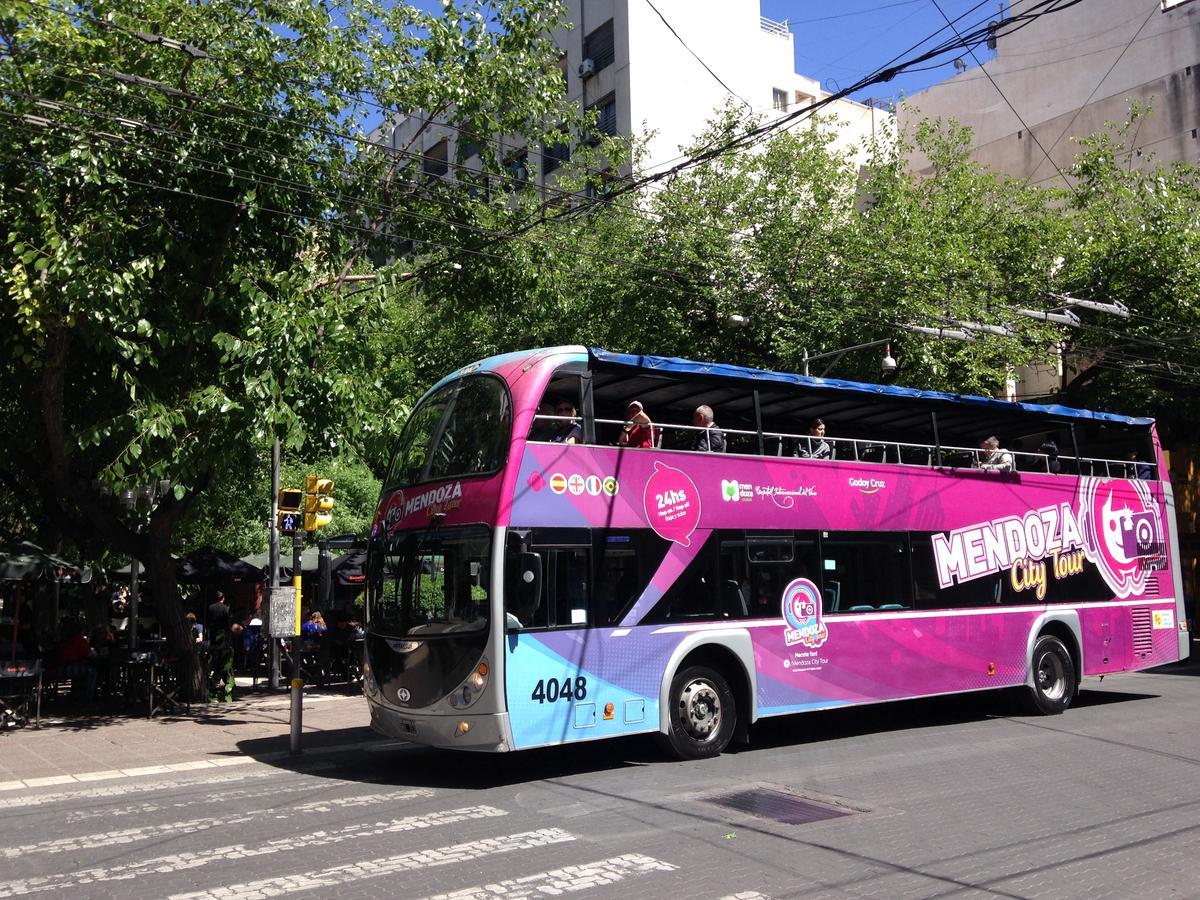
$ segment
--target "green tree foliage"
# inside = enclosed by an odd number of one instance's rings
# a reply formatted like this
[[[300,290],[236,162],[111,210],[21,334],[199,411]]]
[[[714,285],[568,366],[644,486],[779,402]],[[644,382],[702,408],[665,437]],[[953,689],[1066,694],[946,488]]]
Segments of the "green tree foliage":
[[[1090,327],[1073,336],[1071,348],[1085,363],[1093,363],[1066,389],[1069,402],[1157,417],[1168,441],[1196,441],[1196,419],[1200,412],[1200,199],[1200,167],[1184,164],[1164,165],[1144,158],[1131,147],[1138,121],[1150,112],[1135,106],[1128,121],[1081,142],[1081,150],[1070,172],[1074,184],[1067,194],[1066,214],[1071,224],[1062,253],[1063,263],[1056,280],[1061,293],[1106,303],[1119,302],[1129,307],[1131,317],[1092,316]]]
[[[179,524],[175,538],[178,546],[189,549],[211,544],[239,556],[265,552],[269,543],[268,523],[271,509],[269,458],[263,457],[248,467],[218,472],[200,501]],[[381,483],[366,464],[343,456],[318,459],[308,463],[285,461],[281,468],[281,486],[304,489],[305,477],[309,473],[331,478],[335,481],[333,523],[318,533],[317,538],[349,534],[366,539],[378,504]]]
[[[384,351],[361,353],[380,322],[380,289],[352,290],[346,280],[376,258],[393,256],[404,237],[417,250],[462,244],[452,213],[466,195],[465,183],[429,183],[416,153],[368,150],[367,131],[382,120],[381,110],[425,110],[472,134],[513,134],[537,142],[546,122],[569,121],[555,51],[546,36],[561,12],[552,2],[449,0],[439,15],[381,0],[193,4],[182,0],[101,0],[83,5],[13,1],[0,11],[0,148],[0,218],[7,255],[0,276],[5,298],[0,321],[1,413],[14,427],[0,452],[0,475],[56,528],[94,555],[106,546],[144,560],[176,651],[189,651],[170,558],[176,527],[219,473],[257,471],[275,433],[293,453],[315,456],[338,452],[391,426],[391,393],[403,368],[372,369]],[[173,486],[136,533],[115,499],[123,488],[164,479]],[[484,172],[500,173],[500,160],[484,152]]]

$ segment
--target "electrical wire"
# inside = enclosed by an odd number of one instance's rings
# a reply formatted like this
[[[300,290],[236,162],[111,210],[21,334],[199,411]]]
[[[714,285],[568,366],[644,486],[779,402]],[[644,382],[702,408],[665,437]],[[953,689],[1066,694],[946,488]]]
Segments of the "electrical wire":
[[[728,94],[741,102],[748,109],[752,109],[751,104],[729,87],[696,52],[692,49],[651,0],[644,0],[676,39],[688,52],[725,90]]]
[[[972,47],[969,51],[972,58],[984,73],[992,85],[1013,113],[1047,159],[1069,189],[1070,183],[1044,147],[1033,129],[1031,129],[1019,112],[977,56]],[[938,0],[930,0],[957,36],[958,32],[954,27]]]

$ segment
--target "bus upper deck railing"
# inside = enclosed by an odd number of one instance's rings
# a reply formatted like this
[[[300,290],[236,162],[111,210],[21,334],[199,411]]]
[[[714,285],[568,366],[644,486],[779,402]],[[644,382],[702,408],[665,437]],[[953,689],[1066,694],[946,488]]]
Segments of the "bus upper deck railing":
[[[824,436],[766,431],[762,432],[763,447],[759,449],[759,432],[721,427],[726,440],[726,453],[756,456],[807,457],[821,441],[829,445],[832,452],[826,458],[842,462],[868,463],[930,468],[977,468],[982,450],[948,445],[932,445],[888,440]],[[1099,476],[1149,480],[1157,480],[1157,465],[1148,461],[1081,456],[1054,455],[1041,452],[1002,449],[1012,460],[1012,471],[1050,474]],[[713,452],[708,450],[694,451],[690,434],[707,430],[699,426],[653,423],[656,449],[699,452]],[[594,419],[598,431],[596,445],[614,446],[625,420]],[[579,417],[536,415],[535,423],[557,426],[580,421]],[[663,446],[663,436],[673,435],[672,446]],[[529,436],[535,442],[553,442],[549,439]],[[611,438],[598,434],[602,430],[613,432]]]

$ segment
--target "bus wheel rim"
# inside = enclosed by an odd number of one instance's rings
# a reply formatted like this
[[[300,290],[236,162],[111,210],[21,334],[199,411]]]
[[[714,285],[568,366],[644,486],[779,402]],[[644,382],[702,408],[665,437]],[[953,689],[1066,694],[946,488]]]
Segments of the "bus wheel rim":
[[[1062,663],[1056,653],[1046,652],[1040,657],[1037,672],[1037,685],[1043,695],[1052,700],[1060,700],[1065,693],[1066,687],[1065,672]]]
[[[681,723],[689,736],[698,741],[708,741],[719,733],[722,716],[722,712],[719,695],[714,685],[704,679],[697,679],[686,685],[680,695],[679,710]]]

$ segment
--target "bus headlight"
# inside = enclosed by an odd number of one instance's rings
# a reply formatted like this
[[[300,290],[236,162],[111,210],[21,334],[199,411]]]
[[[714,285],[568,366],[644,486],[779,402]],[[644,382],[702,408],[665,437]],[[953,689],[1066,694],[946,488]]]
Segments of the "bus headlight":
[[[460,710],[470,707],[478,698],[487,686],[490,671],[490,667],[485,657],[477,665],[467,677],[449,696],[449,702],[452,707]]]

